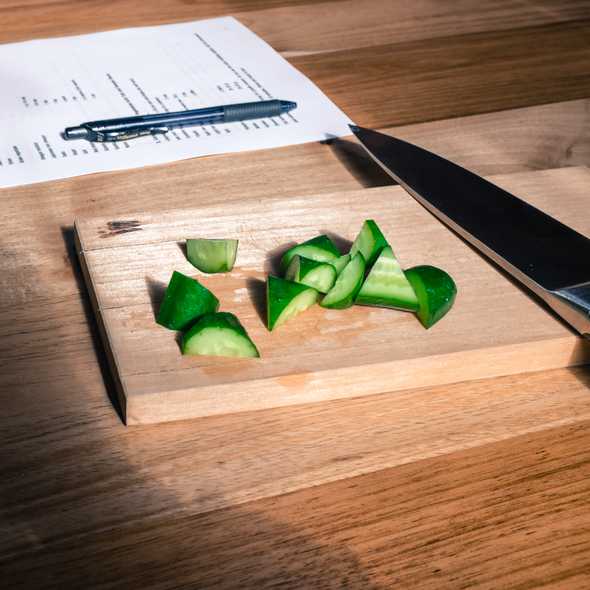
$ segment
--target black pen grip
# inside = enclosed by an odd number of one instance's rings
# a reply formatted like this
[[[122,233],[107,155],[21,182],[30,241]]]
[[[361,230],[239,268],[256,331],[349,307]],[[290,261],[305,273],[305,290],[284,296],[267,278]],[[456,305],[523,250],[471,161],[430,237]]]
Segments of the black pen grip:
[[[227,105],[223,106],[224,112],[224,122],[231,122],[249,119],[278,116],[282,114],[281,104],[281,100],[272,100],[268,101],[261,101],[257,103],[250,103]]]

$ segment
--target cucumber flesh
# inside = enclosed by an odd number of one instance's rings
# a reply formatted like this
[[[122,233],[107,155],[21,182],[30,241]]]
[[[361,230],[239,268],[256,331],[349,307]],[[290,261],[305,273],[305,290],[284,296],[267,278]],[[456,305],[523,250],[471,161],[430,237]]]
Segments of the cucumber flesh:
[[[210,291],[196,280],[179,272],[174,271],[168,285],[156,319],[157,323],[172,330],[183,330],[200,317],[208,313],[216,312],[219,306],[219,301]]]
[[[191,264],[201,271],[207,273],[218,273],[232,271],[235,262],[238,246],[238,240],[232,239],[186,239],[187,253],[187,257]]]
[[[330,262],[335,269],[336,270],[336,274],[339,275],[350,260],[351,257],[350,254],[346,254],[339,257],[339,258],[335,260]]]
[[[336,270],[331,264],[316,261],[296,255],[291,260],[285,274],[285,278],[311,287],[322,293],[327,293],[334,283],[336,279]]]
[[[418,311],[418,300],[414,291],[399,264],[391,247],[387,246],[381,252],[364,282],[356,298],[356,304],[387,307],[413,311]]]
[[[350,253],[353,257],[357,252],[361,252],[368,268],[373,264],[384,247],[388,245],[387,240],[374,220],[365,220],[365,221],[351,248]]]
[[[416,294],[418,301],[418,307],[417,316],[425,328],[429,328],[446,315],[451,308],[456,298],[457,288],[452,278],[443,270],[432,266],[424,265],[407,269],[405,273]]]
[[[312,305],[317,301],[319,294],[317,290],[302,284],[272,276],[269,276],[267,280],[267,326],[270,331],[281,325],[291,318],[300,313]]]
[[[349,307],[352,305],[363,281],[365,269],[365,262],[361,253],[357,252],[351,259],[349,263],[345,266],[334,285],[321,302],[321,306],[329,308],[342,309]]]
[[[304,242],[296,245],[286,251],[281,260],[281,270],[285,272],[292,258],[297,255],[313,260],[321,262],[332,262],[341,256],[340,252],[327,235],[321,235]]]
[[[187,355],[202,355],[232,357],[247,357],[251,358],[260,356],[256,347],[235,315],[225,312],[206,314],[182,337],[182,354]]]

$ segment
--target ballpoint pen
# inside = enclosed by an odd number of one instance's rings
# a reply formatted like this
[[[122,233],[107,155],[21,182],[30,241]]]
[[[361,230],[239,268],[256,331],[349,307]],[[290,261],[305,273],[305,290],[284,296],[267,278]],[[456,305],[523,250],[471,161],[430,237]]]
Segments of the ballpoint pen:
[[[190,126],[232,122],[278,116],[288,112],[297,107],[297,103],[283,100],[270,100],[224,105],[169,113],[142,115],[138,116],[100,120],[83,123],[78,126],[66,128],[63,133],[63,138],[68,140],[81,139],[99,142],[119,141],[126,140],[141,136],[163,134],[174,128]]]

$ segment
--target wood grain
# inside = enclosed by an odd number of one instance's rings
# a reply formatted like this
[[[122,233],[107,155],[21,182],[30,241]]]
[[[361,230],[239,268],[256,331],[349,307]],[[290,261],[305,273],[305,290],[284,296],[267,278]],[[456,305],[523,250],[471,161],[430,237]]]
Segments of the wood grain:
[[[371,127],[383,127],[531,105],[558,100],[584,98],[590,93],[590,65],[587,40],[590,33],[588,20],[569,23],[471,35],[464,35],[405,43],[393,43],[367,48],[292,58],[291,62],[311,79],[358,124]],[[380,104],[368,106],[365,96],[379,92]]]
[[[196,205],[204,201],[227,202],[252,197],[301,195],[387,185],[392,182],[357,144],[347,140],[337,140],[330,146],[317,143],[274,150],[232,155],[232,166],[227,166],[224,156],[196,159],[167,165],[107,174],[97,174],[61,181],[1,190],[3,214],[0,224],[3,255],[0,259],[0,285],[3,295],[2,303],[12,306],[12,314],[20,313],[13,305],[42,300],[61,301],[67,294],[77,299],[78,289],[72,278],[70,259],[65,255],[64,238],[75,217],[105,215],[115,218],[142,209],[157,210]],[[491,174],[590,164],[590,101],[583,100],[519,109],[385,130],[405,139],[415,142],[481,174]],[[13,344],[7,342],[7,350],[14,350]],[[25,322],[28,316],[24,314],[18,321]],[[63,316],[64,310],[59,310],[55,317]],[[26,242],[21,238],[24,232],[28,237]],[[13,289],[16,280],[20,289]],[[299,173],[302,165],[306,174]]]
[[[524,28],[533,26],[588,19],[590,15],[590,5],[582,0],[547,0],[523,3],[512,0],[489,0],[483,3],[477,0],[456,0],[452,2],[441,2],[437,0],[419,0],[409,3],[403,0],[344,0],[336,4],[319,2],[304,6],[285,6],[262,11],[251,11],[236,15],[240,20],[262,37],[286,57],[366,47],[467,34]]]
[[[75,257],[70,227],[75,216],[107,215],[113,219],[144,208],[151,211],[196,204],[203,200],[227,202],[247,197],[284,196],[357,189],[361,186],[377,186],[391,182],[355,142],[341,140],[330,146],[316,144],[232,156],[232,167],[225,166],[223,157],[207,158],[165,166],[110,174],[101,174],[2,191],[4,207],[0,224],[3,255],[0,259],[0,308],[7,312],[0,320],[0,382],[15,387],[39,380],[56,371],[56,359],[63,359],[63,367],[75,366],[86,372],[97,363],[79,290],[84,288],[71,268]],[[391,129],[396,135],[430,148],[483,174],[590,163],[590,112],[587,101],[575,101]],[[38,370],[33,374],[28,370],[32,357]],[[55,337],[61,342],[59,348],[52,347]],[[299,166],[303,163],[307,173],[301,176]]]
[[[440,16],[443,22],[450,18],[443,32],[449,36],[429,38],[426,14],[432,14],[434,4],[425,4],[410,20],[411,25],[422,32],[400,37],[404,42],[395,41],[358,49],[359,43],[348,44],[344,50],[294,57],[291,62],[310,77],[360,125],[382,127],[564,100],[586,97],[590,90],[587,51],[588,24],[586,10],[575,3],[556,8],[549,3],[527,11],[510,6],[491,8],[491,24],[475,33],[469,27],[457,34],[462,21],[478,23],[478,19],[461,17],[466,8],[461,5]],[[89,12],[77,11],[73,32],[85,32],[83,24],[87,19],[96,27],[102,13],[93,2],[82,5]],[[142,3],[141,11],[134,0],[125,0],[129,6],[120,6],[121,14],[152,14],[147,21],[135,17],[136,24],[148,24],[157,6]],[[373,20],[380,18],[379,4],[370,11],[355,3],[354,10],[344,4],[338,11],[351,16],[370,14]],[[51,16],[51,23],[73,23],[63,14],[72,7],[67,2],[50,5],[61,12]],[[182,4],[199,18],[219,8],[214,4],[198,4],[204,12],[194,13],[194,4]],[[519,28],[495,30],[495,19],[506,23],[514,12]],[[279,36],[271,40],[278,47],[286,47],[292,31],[301,27],[281,27],[287,36],[284,40]],[[378,93],[379,104],[371,108],[365,97],[373,92]],[[399,9],[391,8],[380,21],[392,23],[385,17],[398,15]],[[324,4],[324,12],[330,12],[333,2]],[[323,18],[323,31],[333,18]],[[34,19],[34,13],[26,16],[30,22],[44,22]],[[318,21],[305,13],[306,22]],[[527,76],[520,76],[519,71],[527,71]],[[365,39],[372,31],[370,24]]]
[[[173,22],[203,19],[257,9],[304,4],[309,4],[309,0],[232,0],[200,0],[196,1],[168,0],[164,3],[157,0],[121,0],[106,2],[95,0],[80,2],[73,0],[34,0],[14,3],[14,0],[0,0],[0,18],[3,24],[0,34],[0,43],[27,40],[32,38],[62,36],[135,26],[157,25]],[[332,0],[322,0],[327,4]]]
[[[75,222],[82,263],[101,321],[128,424],[149,423],[336,399],[522,372],[570,366],[590,361],[590,349],[576,335],[448,230],[399,187],[298,198],[238,202],[230,210],[224,205],[149,214],[141,212],[122,220],[82,219]],[[345,312],[314,307],[276,333],[266,330],[264,283],[266,273],[277,273],[275,259],[289,245],[328,232],[349,246],[365,218],[376,219],[386,236],[394,236],[395,253],[407,267],[427,263],[446,269],[457,282],[458,296],[452,316],[426,333],[411,314],[384,309],[355,306]],[[221,300],[221,309],[237,314],[262,354],[261,360],[227,359],[181,356],[175,334],[155,324],[154,315],[173,269],[194,277],[195,273],[180,246],[188,236],[212,237],[229,236],[240,241],[238,261],[232,273],[198,277]],[[560,171],[493,177],[494,181],[585,235],[590,235],[590,218],[587,214],[586,193],[590,175],[586,167]]]
[[[590,582],[587,549],[590,461],[587,421],[406,465],[365,476],[197,516],[188,510],[131,517],[129,504],[116,504],[109,518],[99,517],[93,504],[86,508],[86,526],[66,518],[52,531],[46,518],[22,531],[35,539],[28,552],[21,550],[5,558],[3,568],[11,588],[101,587],[114,589],[146,586],[156,589],[183,588],[359,588],[375,590],[394,588],[454,589],[464,587],[490,590],[498,588],[586,588]],[[145,505],[173,505],[177,503],[169,484],[142,498]]]
[[[590,100],[579,100],[497,112],[393,128],[387,130],[394,135],[443,155],[482,175],[548,169],[576,165],[590,165]]]
[[[3,214],[0,219],[0,391],[3,407],[0,430],[0,574],[3,588],[260,588],[281,586],[289,588],[588,588],[587,521],[588,376],[586,368],[533,373],[421,390],[130,429],[123,429],[106,394],[113,391],[83,284],[75,264],[71,226],[76,216],[104,215],[114,219],[130,211],[194,207],[201,203],[334,192],[387,184],[388,179],[367,162],[356,144],[342,140],[329,146],[317,144],[231,156],[190,160],[165,166],[84,177],[1,191]],[[77,2],[70,0],[0,0],[0,42],[231,14],[237,15],[291,58],[304,59],[311,75],[362,123],[380,125],[487,174],[589,164],[590,134],[588,101],[568,99],[587,96],[587,2],[493,0],[489,2],[315,2],[249,0]],[[378,48],[372,61],[364,48]]]
[[[402,0],[325,0],[321,2],[274,0],[261,3],[255,0],[232,1],[229,12],[287,57],[305,54],[339,50],[489,31],[514,29],[538,25],[561,23],[590,18],[590,10],[585,0],[538,0],[533,3],[523,3],[516,0],[492,0],[482,3],[477,0],[460,0],[450,3],[442,3],[435,0],[419,0],[409,5]],[[4,25],[0,33],[0,43],[19,41],[35,37],[51,37],[133,26],[146,26],[213,17],[223,12],[221,1],[181,2],[177,0],[163,4],[152,1],[119,0],[115,11],[111,3],[86,2],[82,7],[73,0],[20,2],[16,4],[7,0],[1,0],[0,15]],[[22,18],[27,20],[27,27],[23,31]]]
[[[124,429],[100,390],[101,376],[96,364],[86,367],[65,367],[55,362],[51,385],[44,381],[13,389],[19,397],[4,400],[4,427],[0,433],[2,467],[0,555],[3,559],[50,544],[57,537],[67,537],[131,521],[150,521],[165,513],[172,524],[180,514],[197,514],[408,463],[528,433],[589,419],[588,368],[540,372],[377,396],[164,424]]]

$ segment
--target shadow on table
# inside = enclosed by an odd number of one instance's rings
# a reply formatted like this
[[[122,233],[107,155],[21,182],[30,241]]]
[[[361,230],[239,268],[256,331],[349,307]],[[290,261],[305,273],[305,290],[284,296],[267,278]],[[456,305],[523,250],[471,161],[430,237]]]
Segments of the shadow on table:
[[[159,310],[165,295],[167,286],[164,282],[154,279],[150,276],[146,276],[145,279],[149,298],[152,309],[154,320],[155,321],[158,315]]]
[[[311,506],[293,522],[283,522],[273,514],[273,499],[198,514],[204,505],[213,508],[230,504],[221,488],[213,488],[204,471],[217,468],[196,455],[193,449],[209,419],[127,428],[115,419],[110,404],[117,405],[113,383],[75,253],[72,228],[64,228],[65,259],[71,266],[82,298],[49,296],[7,322],[7,314],[1,316],[3,333],[18,334],[19,355],[30,354],[31,373],[14,382],[15,370],[3,362],[3,427],[0,433],[0,527],[0,575],[4,589],[111,588],[253,588],[358,588],[378,590],[353,553],[345,544],[318,539],[300,522],[314,520]],[[223,437],[232,440],[250,436],[259,428],[259,417],[251,416],[223,422]],[[28,254],[26,244],[21,251],[6,254],[14,259],[4,270],[5,284],[19,285],[19,274]],[[237,471],[227,477],[241,476],[245,485],[257,477],[255,450],[238,459]],[[106,407],[98,384],[96,362],[111,402]],[[45,349],[42,374],[36,371],[35,355]],[[81,341],[90,335],[95,353]],[[47,281],[41,272],[26,281]],[[219,470],[228,458],[221,449]],[[80,324],[80,303],[87,323]],[[61,327],[51,330],[54,318]],[[50,317],[49,325],[43,327],[43,318]]]
[[[580,366],[570,367],[568,370],[578,381],[584,385],[590,390],[590,364],[578,365]],[[587,350],[586,353],[590,347],[590,343],[586,343],[582,346],[585,346]]]
[[[319,233],[327,235],[336,246],[342,255],[343,254],[348,253],[352,247],[353,241],[338,234],[328,229],[320,229]]]
[[[266,300],[266,283],[263,279],[252,278],[246,279],[246,286],[251,301],[261,322],[266,325],[267,321]]]
[[[363,187],[367,188],[393,185],[397,184],[394,179],[390,176],[371,158],[363,147],[357,142],[352,141],[336,137],[330,137],[322,142],[330,147],[334,154],[341,163]]]
[[[124,422],[125,418],[124,408],[121,405],[117,393],[115,379],[109,365],[108,359],[101,340],[98,319],[93,310],[88,291],[85,284],[82,269],[77,255],[74,236],[74,229],[71,227],[62,227],[62,236],[68,260],[72,266],[73,274],[78,290],[81,295],[81,302],[87,322],[90,328],[90,333],[92,345],[108,397],[121,422]]]
[[[281,267],[281,260],[285,252],[297,244],[296,241],[291,240],[291,241],[283,243],[268,252],[265,257],[263,269],[266,274],[271,274],[277,276],[281,276],[284,271]],[[310,238],[314,237],[312,234]]]

